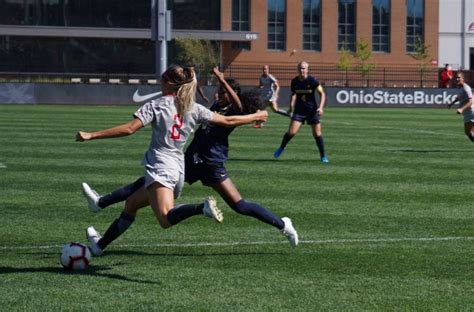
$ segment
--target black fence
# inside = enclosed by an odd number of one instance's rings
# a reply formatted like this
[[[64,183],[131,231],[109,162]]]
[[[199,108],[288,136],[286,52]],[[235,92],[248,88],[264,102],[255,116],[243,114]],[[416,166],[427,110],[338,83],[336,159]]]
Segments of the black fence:
[[[441,69],[435,68],[423,69],[416,67],[407,68],[397,67],[377,67],[365,75],[356,69],[350,69],[342,70],[333,65],[321,65],[317,66],[310,66],[310,74],[315,76],[324,86],[333,87],[363,87],[386,88],[438,88]],[[112,73],[53,73],[31,72],[0,72],[0,83],[12,82],[25,83],[31,82],[38,83],[66,83],[115,84],[160,84],[155,75],[147,74]],[[260,66],[231,66],[224,69],[225,76],[237,79],[242,86],[258,86],[261,70]],[[270,71],[278,80],[280,85],[284,87],[290,86],[291,79],[297,75],[296,66],[271,66]],[[216,85],[216,80],[211,75],[201,72],[200,79],[201,85]],[[463,71],[465,75],[465,82],[474,87],[474,71]],[[454,88],[454,80],[451,84]]]
[[[311,66],[310,64],[309,70],[310,74],[315,76],[323,85],[333,87],[364,87],[405,88],[436,88],[440,86],[439,81],[441,69],[435,68],[422,69],[418,67],[405,68],[397,67],[392,67],[376,68],[364,75],[358,70],[353,68],[342,70],[333,65]],[[243,85],[253,85],[258,86],[259,78],[261,74],[261,68],[254,68],[246,66],[229,66],[225,71],[225,76],[237,79]],[[290,86],[291,80],[298,74],[295,66],[272,66],[270,69],[271,74],[277,78],[281,86]],[[473,86],[474,80],[474,71],[463,71],[465,74],[465,82]],[[452,87],[456,83],[452,80]]]

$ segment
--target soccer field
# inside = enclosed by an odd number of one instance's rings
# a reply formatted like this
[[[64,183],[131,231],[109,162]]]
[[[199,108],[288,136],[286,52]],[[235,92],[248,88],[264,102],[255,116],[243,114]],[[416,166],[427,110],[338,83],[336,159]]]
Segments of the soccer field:
[[[81,272],[66,272],[59,263],[60,246],[70,241],[85,242],[85,228],[91,224],[103,233],[120,212],[123,206],[117,204],[97,214],[91,214],[81,193],[81,182],[87,182],[102,194],[142,176],[141,158],[149,143],[150,129],[146,128],[129,137],[80,143],[74,141],[76,130],[96,130],[129,121],[136,107],[0,105],[0,306],[7,311],[113,311],[319,311],[323,310],[424,311],[474,311],[474,192],[470,170],[474,156],[474,145],[463,134],[462,118],[452,110],[428,109],[395,109],[327,108],[323,120],[323,131],[330,164],[321,165],[309,126],[304,126],[277,161],[272,156],[288,126],[288,119],[272,113],[262,129],[245,126],[236,129],[231,136],[230,158],[226,167],[244,198],[261,203],[276,214],[291,217],[300,237],[300,245],[293,249],[276,229],[254,219],[236,214],[218,197],[218,203],[224,213],[224,224],[219,224],[200,216],[189,219],[168,230],[161,230],[150,208],[143,209],[130,229],[107,249],[102,257],[92,259],[90,268]],[[178,203],[200,202],[214,191],[197,183],[186,187]]]

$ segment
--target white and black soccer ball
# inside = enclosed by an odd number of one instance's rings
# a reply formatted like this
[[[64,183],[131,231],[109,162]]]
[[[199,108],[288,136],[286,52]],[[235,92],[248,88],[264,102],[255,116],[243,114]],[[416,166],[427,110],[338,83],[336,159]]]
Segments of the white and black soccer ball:
[[[86,269],[89,265],[91,257],[90,249],[85,245],[80,243],[72,242],[63,246],[60,257],[60,261],[62,265],[65,269],[74,270],[82,270]]]

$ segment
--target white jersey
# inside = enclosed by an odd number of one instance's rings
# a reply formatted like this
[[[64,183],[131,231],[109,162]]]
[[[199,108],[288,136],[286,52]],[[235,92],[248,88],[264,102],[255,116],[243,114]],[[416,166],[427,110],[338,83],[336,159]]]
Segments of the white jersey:
[[[192,108],[184,117],[179,117],[175,104],[175,96],[164,96],[160,98],[146,103],[135,112],[134,116],[142,121],[144,126],[151,124],[152,128],[152,136],[150,144],[142,162],[147,169],[160,170],[176,170],[184,174],[184,155],[183,150],[187,140],[197,124],[209,122],[212,118],[212,111],[195,102]]]
[[[460,88],[457,98],[458,98],[459,104],[460,107],[464,106],[467,103],[473,98],[472,91],[471,87],[465,83],[464,83],[462,88]],[[471,103],[471,107],[463,111],[464,122],[474,122],[474,113],[472,104]]]
[[[261,95],[262,99],[268,101],[274,101],[276,98],[276,85],[277,79],[272,75],[270,74],[266,76],[262,75],[260,78],[260,85],[262,86]]]

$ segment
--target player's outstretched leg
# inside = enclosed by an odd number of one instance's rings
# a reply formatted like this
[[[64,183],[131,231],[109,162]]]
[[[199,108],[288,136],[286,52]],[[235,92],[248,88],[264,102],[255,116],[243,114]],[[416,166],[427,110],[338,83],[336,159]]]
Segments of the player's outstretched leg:
[[[285,217],[281,218],[285,225],[283,229],[281,231],[284,236],[286,236],[290,243],[291,247],[295,247],[297,246],[299,242],[298,235],[294,227],[290,218]]]
[[[87,200],[89,209],[94,213],[99,212],[102,208],[98,205],[100,197],[98,193],[91,188],[87,183],[82,183],[82,191]]]

